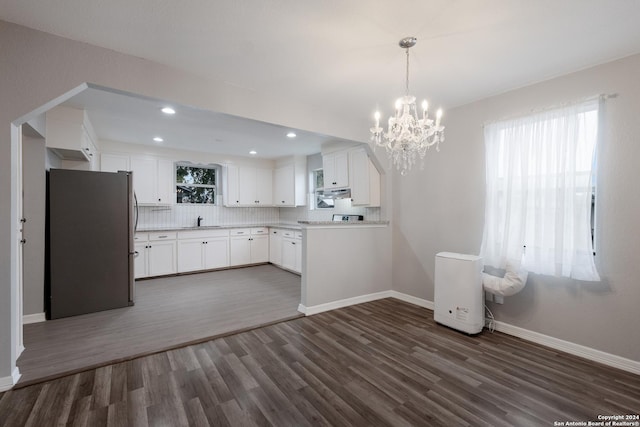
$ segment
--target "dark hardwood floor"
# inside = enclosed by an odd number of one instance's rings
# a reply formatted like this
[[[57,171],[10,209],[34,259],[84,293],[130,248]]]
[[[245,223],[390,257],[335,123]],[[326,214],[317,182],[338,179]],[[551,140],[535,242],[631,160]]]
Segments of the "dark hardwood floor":
[[[551,426],[556,421],[597,421],[598,415],[637,414],[640,410],[640,376],[608,367],[499,333],[484,332],[472,337],[435,324],[431,311],[393,299],[387,299],[284,322],[190,346],[159,353],[7,392],[0,399],[0,426],[102,425],[117,426],[221,426],[262,425],[285,426],[325,425],[526,426]]]
[[[26,325],[24,329],[25,350],[17,361],[22,375],[18,385],[26,385],[145,355],[284,320],[302,316],[297,310],[300,299],[301,285],[299,276],[270,265],[261,265],[251,267],[152,279],[136,282],[135,306]]]

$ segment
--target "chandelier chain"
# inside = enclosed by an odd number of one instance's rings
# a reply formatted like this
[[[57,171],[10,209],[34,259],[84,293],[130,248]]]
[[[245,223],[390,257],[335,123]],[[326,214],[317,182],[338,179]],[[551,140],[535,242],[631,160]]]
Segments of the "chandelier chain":
[[[406,76],[405,91],[405,95],[408,96],[409,94],[409,48],[406,48]]]

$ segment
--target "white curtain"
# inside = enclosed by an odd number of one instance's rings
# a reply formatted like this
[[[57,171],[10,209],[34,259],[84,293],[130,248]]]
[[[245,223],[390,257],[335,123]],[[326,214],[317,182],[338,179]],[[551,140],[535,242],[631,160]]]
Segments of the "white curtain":
[[[504,269],[506,262],[521,263],[524,268],[535,273],[593,281],[600,281],[594,262],[591,232],[592,169],[596,144],[598,138],[599,101],[595,100],[514,119],[485,125],[486,165],[486,200],[484,233],[481,251],[485,264]]]

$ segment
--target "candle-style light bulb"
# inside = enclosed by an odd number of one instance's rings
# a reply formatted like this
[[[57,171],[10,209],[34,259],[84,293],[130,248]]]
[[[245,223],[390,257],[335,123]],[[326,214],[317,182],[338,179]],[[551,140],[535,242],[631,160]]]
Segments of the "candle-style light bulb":
[[[379,128],[379,121],[381,116],[379,111],[376,111],[374,115],[374,116],[376,123],[376,128]]]
[[[422,103],[423,115],[423,119],[426,120],[427,116],[428,106],[428,102],[425,100],[424,99]]]
[[[436,126],[439,126],[440,124],[441,119],[442,115],[443,114],[442,109],[438,109],[436,115]]]

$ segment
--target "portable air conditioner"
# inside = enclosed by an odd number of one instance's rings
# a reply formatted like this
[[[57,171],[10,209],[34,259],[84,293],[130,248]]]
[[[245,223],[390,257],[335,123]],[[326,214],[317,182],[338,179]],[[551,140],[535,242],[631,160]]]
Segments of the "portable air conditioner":
[[[482,331],[484,324],[484,310],[482,276],[483,263],[481,256],[444,252],[436,254],[435,263],[434,317],[436,322],[470,334],[475,334]]]

